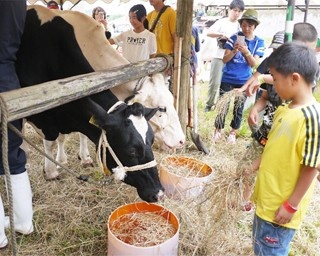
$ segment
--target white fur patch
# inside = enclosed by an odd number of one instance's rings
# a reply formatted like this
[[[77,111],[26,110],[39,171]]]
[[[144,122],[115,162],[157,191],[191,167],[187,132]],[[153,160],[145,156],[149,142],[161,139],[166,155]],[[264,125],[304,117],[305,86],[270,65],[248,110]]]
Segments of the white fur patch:
[[[126,171],[124,167],[122,167],[122,168],[118,166],[118,167],[112,169],[114,174],[114,176],[116,180],[120,180],[123,181],[126,176]]]
[[[146,119],[142,116],[136,117],[138,116],[130,115],[129,118],[133,123],[133,124],[138,132],[141,136],[145,144],[146,144],[146,137],[148,129],[148,125]]]

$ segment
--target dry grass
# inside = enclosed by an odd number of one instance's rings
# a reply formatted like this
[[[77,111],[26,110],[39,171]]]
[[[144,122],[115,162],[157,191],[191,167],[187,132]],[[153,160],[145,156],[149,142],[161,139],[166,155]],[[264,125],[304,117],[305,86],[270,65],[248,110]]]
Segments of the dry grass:
[[[75,133],[68,137],[67,147],[69,159],[68,166],[80,174],[86,174],[96,181],[106,181],[104,185],[85,183],[77,179],[72,175],[62,171],[61,180],[46,182],[43,176],[43,157],[32,149],[29,153],[28,166],[33,193],[35,232],[28,236],[17,236],[18,255],[31,256],[55,255],[59,256],[66,255],[106,255],[107,243],[107,221],[111,212],[123,204],[140,201],[134,188],[127,185],[114,181],[112,177],[106,177],[96,168],[81,169],[77,158],[78,146],[78,137]],[[214,179],[206,186],[204,191],[199,197],[182,201],[166,198],[160,204],[175,213],[180,222],[179,256],[244,255],[252,255],[251,248],[251,226],[253,214],[245,213],[233,206],[239,203],[239,188],[235,171],[237,163],[244,152],[249,140],[248,133],[244,130],[237,142],[237,147],[223,144],[211,145],[211,138],[215,113],[203,113],[206,85],[200,85],[199,118],[199,132],[203,140],[210,149],[210,155],[201,154],[189,139],[185,148],[174,154],[192,157],[203,161],[213,167],[215,171]],[[320,188],[318,184],[307,216],[302,227],[297,233],[292,244],[292,251],[297,255],[305,255],[312,256],[319,255],[320,247]],[[42,141],[29,127],[27,136],[42,149]],[[169,154],[155,150],[155,158],[159,162]],[[6,249],[1,251],[1,255],[8,256],[12,254],[11,245]],[[5,196],[3,182],[0,182],[0,189],[3,200]],[[91,155],[94,156],[93,148],[91,144]],[[4,200],[5,207],[8,208],[8,202]]]

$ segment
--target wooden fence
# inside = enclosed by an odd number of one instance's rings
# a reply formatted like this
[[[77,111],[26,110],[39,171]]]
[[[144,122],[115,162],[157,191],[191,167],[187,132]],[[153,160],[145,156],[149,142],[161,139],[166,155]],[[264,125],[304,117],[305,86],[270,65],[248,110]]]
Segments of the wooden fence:
[[[126,65],[98,72],[91,73],[48,82],[32,86],[6,92],[0,93],[0,97],[4,100],[8,114],[8,121],[12,121],[42,112],[47,110],[92,94],[93,94],[106,90],[129,81],[135,80],[141,77],[166,70],[170,63],[169,57],[159,57],[140,62]]]

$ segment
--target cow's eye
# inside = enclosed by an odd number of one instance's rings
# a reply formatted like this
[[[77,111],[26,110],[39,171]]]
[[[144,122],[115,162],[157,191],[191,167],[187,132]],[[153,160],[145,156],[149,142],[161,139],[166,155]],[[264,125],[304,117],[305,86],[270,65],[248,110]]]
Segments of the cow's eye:
[[[166,112],[166,107],[159,107],[158,111],[159,109],[159,112]]]
[[[129,155],[132,157],[136,157],[137,155],[137,150],[135,148],[131,148],[133,149],[129,150]]]

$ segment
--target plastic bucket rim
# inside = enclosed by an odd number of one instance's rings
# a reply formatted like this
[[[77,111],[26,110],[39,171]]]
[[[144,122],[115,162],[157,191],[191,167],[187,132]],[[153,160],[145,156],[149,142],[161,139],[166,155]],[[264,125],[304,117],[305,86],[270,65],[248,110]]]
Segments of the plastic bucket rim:
[[[133,203],[126,204],[118,207],[113,211],[111,213],[108,218],[107,228],[108,230],[108,234],[111,234],[113,238],[117,240],[121,244],[141,250],[146,250],[158,247],[164,244],[169,242],[175,238],[179,233],[180,229],[180,225],[179,220],[175,214],[173,212],[166,208],[160,205],[154,203],[140,202],[135,202]],[[169,213],[175,220],[177,224],[177,228],[175,225],[176,231],[173,236],[161,243],[153,246],[143,247],[129,244],[124,242],[115,236],[111,230],[110,229],[110,219],[111,219],[113,214],[114,214],[122,208],[127,206],[138,205],[142,205],[140,204],[151,205],[161,208]],[[125,215],[123,214],[121,215],[119,215],[118,218],[123,215]]]

